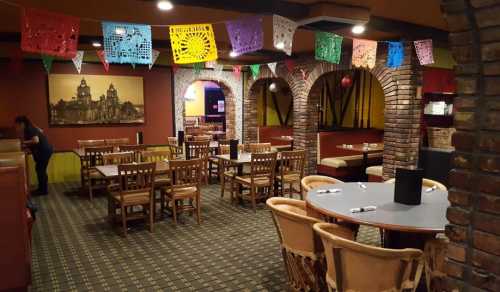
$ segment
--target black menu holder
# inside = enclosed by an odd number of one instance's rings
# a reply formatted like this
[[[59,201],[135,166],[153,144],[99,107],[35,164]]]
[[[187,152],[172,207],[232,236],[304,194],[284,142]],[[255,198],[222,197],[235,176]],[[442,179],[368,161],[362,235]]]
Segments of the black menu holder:
[[[136,134],[136,144],[140,145],[143,144],[143,133],[142,131],[138,131]]]
[[[178,146],[182,146],[184,143],[184,131],[178,131]]]
[[[239,140],[235,139],[231,139],[230,142],[230,159],[237,159],[238,157],[238,146]]]
[[[394,202],[409,205],[420,205],[421,203],[422,187],[423,169],[409,169],[397,168],[396,171],[395,181]]]

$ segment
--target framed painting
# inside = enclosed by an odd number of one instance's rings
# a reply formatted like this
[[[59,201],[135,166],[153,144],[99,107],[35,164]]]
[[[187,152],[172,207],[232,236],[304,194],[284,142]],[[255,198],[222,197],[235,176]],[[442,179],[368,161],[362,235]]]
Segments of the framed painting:
[[[48,81],[49,124],[53,126],[92,125],[119,124],[139,124],[144,123],[144,111],[143,78],[135,76],[86,75],[74,74],[49,74]]]

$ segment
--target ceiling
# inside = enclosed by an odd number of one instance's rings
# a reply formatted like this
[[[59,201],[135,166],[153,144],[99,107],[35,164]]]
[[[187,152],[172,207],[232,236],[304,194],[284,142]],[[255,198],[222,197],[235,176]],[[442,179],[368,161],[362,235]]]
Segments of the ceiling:
[[[236,61],[227,56],[231,48],[224,23],[225,21],[251,14],[239,12],[238,5],[233,3],[240,1],[232,1],[233,5],[218,5],[228,2],[215,0],[187,1],[177,0],[173,10],[164,12],[157,10],[155,0],[97,0],[75,1],[45,0],[8,0],[16,5],[34,7],[76,16],[81,18],[80,36],[88,36],[81,39],[80,49],[89,50],[93,49],[90,45],[91,39],[100,39],[102,35],[100,20],[119,21],[159,25],[199,23],[214,23],[214,27],[220,58],[229,62],[240,62],[249,63],[257,61],[269,61],[275,59],[286,58],[285,54],[276,51],[272,44],[272,13],[285,14],[287,8],[294,4],[279,0],[249,0],[241,1],[253,4],[258,8],[260,4],[279,2],[283,5],[281,11],[258,11],[264,15],[264,24],[265,46],[263,52],[241,56]],[[417,1],[403,0],[334,0],[325,2],[367,8],[371,22],[374,17],[382,18],[382,25],[374,26],[368,24],[367,31],[360,37],[377,40],[398,39],[403,36],[396,30],[399,23],[394,24],[385,20],[392,20],[405,22],[417,28],[421,27],[446,31],[447,27],[441,15],[439,1],[433,0],[421,0]],[[3,0],[0,3],[0,49],[9,42],[16,41],[18,37],[20,19],[19,14],[19,7],[6,5]],[[314,48],[314,32],[306,28],[299,28],[294,36],[293,54],[298,55],[313,52]],[[153,37],[161,51],[168,51],[168,27],[152,27]],[[350,27],[333,30],[337,33],[346,36],[351,36]],[[314,0],[286,0],[300,4],[310,5],[319,2]],[[200,6],[217,7],[230,7],[232,8],[220,9],[197,7],[199,2]],[[186,4],[191,6],[183,6],[182,3]]]

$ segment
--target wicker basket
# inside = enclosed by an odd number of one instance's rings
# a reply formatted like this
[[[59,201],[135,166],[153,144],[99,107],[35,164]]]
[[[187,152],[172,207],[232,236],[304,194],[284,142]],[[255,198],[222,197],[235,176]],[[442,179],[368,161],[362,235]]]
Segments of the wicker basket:
[[[428,127],[427,129],[429,146],[433,148],[450,149],[455,149],[452,145],[452,136],[455,131],[456,131],[455,128],[446,128],[432,127]]]

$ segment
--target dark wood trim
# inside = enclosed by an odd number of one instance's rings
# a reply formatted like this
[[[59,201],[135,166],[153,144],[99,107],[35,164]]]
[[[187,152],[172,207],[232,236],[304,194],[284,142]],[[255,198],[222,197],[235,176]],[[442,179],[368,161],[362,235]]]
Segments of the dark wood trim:
[[[279,105],[277,101],[276,93],[272,92],[271,91],[271,96],[273,103],[274,106],[279,120],[280,126],[283,126],[284,124],[283,118],[281,114],[281,109],[280,111]]]

